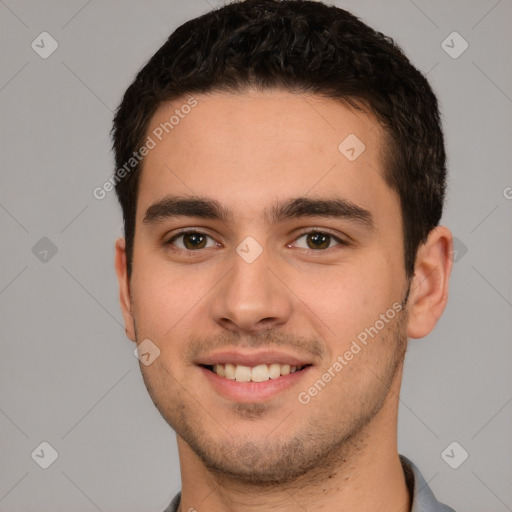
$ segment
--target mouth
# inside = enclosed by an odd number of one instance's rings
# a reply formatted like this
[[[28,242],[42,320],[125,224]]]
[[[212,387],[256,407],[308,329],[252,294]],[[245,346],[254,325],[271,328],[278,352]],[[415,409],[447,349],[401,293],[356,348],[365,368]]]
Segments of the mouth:
[[[234,381],[241,383],[246,383],[250,382],[257,383],[265,382],[271,380],[276,380],[294,373],[303,371],[307,367],[311,366],[310,364],[298,365],[283,364],[277,363],[263,364],[259,364],[255,366],[248,366],[239,364],[227,363],[222,364],[199,365],[221,378]]]
[[[215,354],[211,354],[196,362],[209,387],[215,392],[230,402],[243,403],[266,403],[279,397],[297,387],[303,388],[309,379],[307,375],[311,373],[314,366],[313,362],[295,355],[274,351],[249,352],[241,350],[226,350]]]
[[[282,351],[268,350],[251,351],[238,347],[205,355],[194,362],[202,374],[208,387],[216,393],[231,402],[244,403],[265,403],[273,399],[277,399],[293,389],[299,387],[304,387],[309,379],[307,375],[313,372],[315,361],[304,358],[299,355]]]

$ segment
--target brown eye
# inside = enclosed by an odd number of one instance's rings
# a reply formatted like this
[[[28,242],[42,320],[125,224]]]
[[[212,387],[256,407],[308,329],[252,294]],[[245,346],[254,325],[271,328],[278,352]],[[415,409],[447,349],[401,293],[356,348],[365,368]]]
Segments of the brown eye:
[[[177,235],[167,242],[168,245],[173,245],[179,249],[184,250],[190,250],[190,251],[213,247],[216,245],[215,241],[209,236],[203,233],[192,231],[186,232]]]
[[[324,233],[311,233],[306,236],[307,244],[309,248],[314,249],[325,249],[329,247],[331,240],[331,236]]]
[[[328,249],[337,245],[343,244],[343,241],[331,234],[319,231],[312,231],[308,233],[305,233],[296,239],[293,246],[303,249],[320,250],[324,250]]]
[[[188,249],[200,249],[206,247],[206,236],[199,233],[191,233],[183,235],[183,240],[184,246]]]

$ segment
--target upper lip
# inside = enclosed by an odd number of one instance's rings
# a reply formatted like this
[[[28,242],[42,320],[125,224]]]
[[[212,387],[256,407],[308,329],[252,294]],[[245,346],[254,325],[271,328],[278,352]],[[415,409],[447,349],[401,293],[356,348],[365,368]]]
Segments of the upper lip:
[[[282,352],[274,351],[242,352],[238,350],[224,350],[207,355],[199,360],[196,364],[207,366],[218,364],[228,364],[241,365],[253,367],[263,364],[270,364],[275,363],[283,365],[288,364],[291,366],[302,366],[312,364],[312,362],[302,357],[296,356]]]

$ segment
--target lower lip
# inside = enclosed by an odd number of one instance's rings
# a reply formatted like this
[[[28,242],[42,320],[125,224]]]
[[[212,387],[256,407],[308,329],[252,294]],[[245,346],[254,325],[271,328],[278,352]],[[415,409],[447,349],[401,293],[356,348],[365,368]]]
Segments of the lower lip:
[[[261,382],[240,382],[222,377],[204,367],[199,367],[207,379],[218,393],[234,401],[244,403],[256,403],[268,400],[297,384],[309,371],[312,366],[307,366],[301,370],[282,376],[276,379],[271,379]]]

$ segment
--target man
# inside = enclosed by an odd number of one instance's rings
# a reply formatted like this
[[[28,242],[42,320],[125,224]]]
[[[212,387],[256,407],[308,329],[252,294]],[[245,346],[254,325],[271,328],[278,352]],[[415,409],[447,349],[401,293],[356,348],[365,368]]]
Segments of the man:
[[[452,235],[440,225],[445,185],[445,152],[436,99],[426,80],[391,40],[376,32],[344,10],[309,1],[249,0],[228,5],[181,25],[139,73],[127,91],[115,116],[113,133],[117,170],[114,178],[124,217],[125,237],[117,241],[115,261],[127,336],[137,343],[144,382],[155,405],[177,435],[183,488],[166,511],[294,511],[298,510],[407,512],[453,510],[437,501],[415,465],[397,452],[397,418],[401,378],[408,337],[423,338],[433,329],[446,304],[451,266]]]

